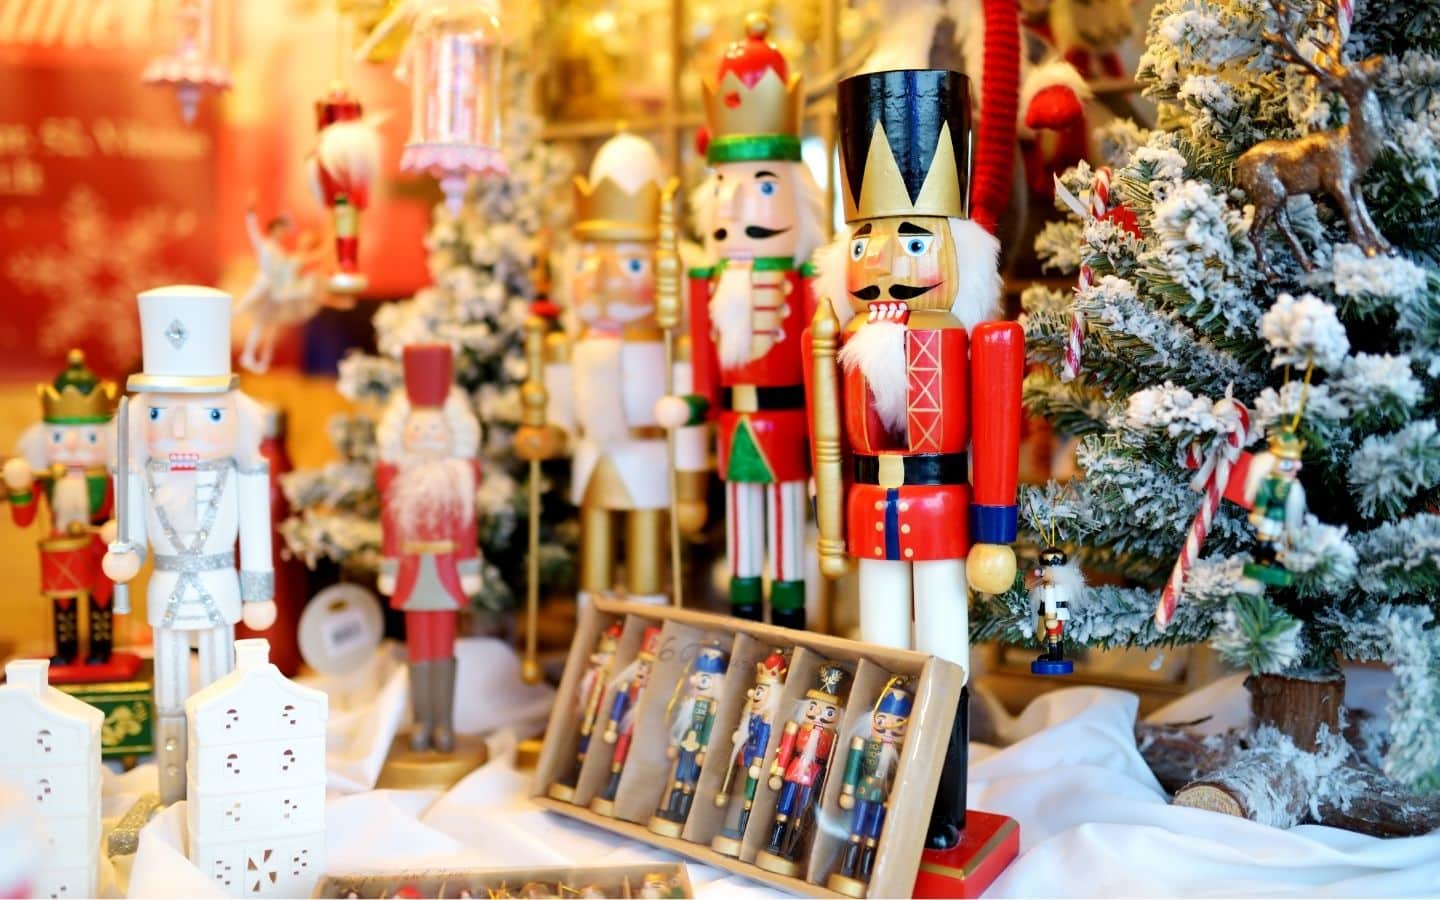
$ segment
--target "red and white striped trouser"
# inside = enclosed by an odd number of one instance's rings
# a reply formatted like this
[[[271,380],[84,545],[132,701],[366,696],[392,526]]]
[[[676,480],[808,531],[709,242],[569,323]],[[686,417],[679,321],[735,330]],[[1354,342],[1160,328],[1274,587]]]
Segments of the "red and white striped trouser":
[[[803,480],[768,484],[733,482],[726,483],[728,561],[731,576],[738,578],[760,577],[764,572],[767,549],[773,581],[799,581],[804,579],[803,550],[805,535],[806,484]]]

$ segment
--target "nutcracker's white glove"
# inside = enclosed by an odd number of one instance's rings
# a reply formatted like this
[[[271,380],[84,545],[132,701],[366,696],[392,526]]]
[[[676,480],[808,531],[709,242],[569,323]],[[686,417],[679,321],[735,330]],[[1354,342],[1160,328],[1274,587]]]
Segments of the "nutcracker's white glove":
[[[27,460],[21,457],[13,457],[5,462],[3,468],[3,478],[5,486],[12,492],[19,493],[29,490],[34,483],[34,473]]]
[[[256,631],[263,631],[268,629],[275,621],[277,613],[274,601],[257,601],[243,604],[242,613],[242,620],[246,627]]]
[[[474,597],[480,593],[482,583],[480,575],[478,574],[468,574],[462,575],[460,580],[462,591],[468,596]]]
[[[102,560],[102,569],[105,575],[113,582],[117,584],[125,584],[134,579],[140,570],[143,560],[140,553],[133,549],[116,550],[115,545],[111,545],[111,549],[107,551]]]
[[[396,587],[396,576],[392,573],[381,573],[378,579],[377,588],[382,595],[388,596],[393,595]]]
[[[100,528],[98,533],[102,544],[108,545],[116,541],[118,530],[116,520],[112,518],[104,523]]]

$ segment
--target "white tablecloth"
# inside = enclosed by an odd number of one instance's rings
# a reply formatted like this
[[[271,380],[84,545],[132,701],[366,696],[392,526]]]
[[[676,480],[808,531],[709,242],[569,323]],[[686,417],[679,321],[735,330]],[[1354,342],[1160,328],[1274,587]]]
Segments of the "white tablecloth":
[[[1129,693],[1097,688],[1074,688],[1043,695],[1015,720],[1001,716],[996,726],[1008,747],[972,746],[970,806],[1014,816],[1021,824],[1022,854],[992,887],[987,897],[1078,896],[1440,896],[1440,834],[1388,841],[1315,825],[1281,830],[1214,813],[1171,807],[1138,752],[1132,735],[1138,701]],[[370,701],[337,713],[332,728],[326,871],[333,873],[442,867],[514,867],[674,859],[670,855],[540,810],[529,801],[530,779],[512,766],[516,732],[532,731],[550,698],[530,689],[460,691],[457,720],[468,725],[511,726],[491,738],[493,760],[447,792],[367,790],[403,712],[404,672],[387,662],[375,676],[381,688]],[[183,854],[183,804],[163,811],[142,833],[139,852],[102,873],[102,886],[113,896],[219,897]],[[1244,717],[1245,696],[1238,677],[1187,697],[1151,718],[1181,722],[1209,714],[1215,729]],[[690,875],[701,897],[776,896],[773,889],[693,863]],[[500,684],[514,676],[514,660],[486,644],[461,649],[461,677],[486,677]],[[153,768],[147,766],[106,780],[106,816],[122,813],[130,797],[154,782]]]

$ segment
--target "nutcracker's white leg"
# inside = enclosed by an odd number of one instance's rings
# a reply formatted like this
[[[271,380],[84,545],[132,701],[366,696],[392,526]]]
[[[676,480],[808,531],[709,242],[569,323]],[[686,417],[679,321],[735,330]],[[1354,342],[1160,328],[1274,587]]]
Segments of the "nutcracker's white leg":
[[[760,619],[762,612],[762,580],[765,545],[765,486],[757,483],[731,482],[726,484],[727,496],[727,537],[728,561],[731,575],[730,596],[733,614],[741,618]]]
[[[860,636],[863,641],[908,650],[911,646],[911,564],[903,561],[861,559],[858,563],[858,582],[860,609]]]
[[[772,622],[788,627],[803,628],[805,623],[805,579],[803,550],[805,531],[806,483],[800,480],[767,485],[767,536],[772,579],[771,590]]]
[[[189,632],[157,627],[154,631],[154,672],[155,684],[157,765],[160,801],[167,805],[185,798],[187,742],[184,702],[190,691],[189,664]]]
[[[961,559],[914,562],[914,588],[916,649],[955,663],[970,671],[968,613],[969,589],[966,580],[965,560]]]
[[[205,687],[234,670],[234,626],[216,626],[199,632],[200,687]]]

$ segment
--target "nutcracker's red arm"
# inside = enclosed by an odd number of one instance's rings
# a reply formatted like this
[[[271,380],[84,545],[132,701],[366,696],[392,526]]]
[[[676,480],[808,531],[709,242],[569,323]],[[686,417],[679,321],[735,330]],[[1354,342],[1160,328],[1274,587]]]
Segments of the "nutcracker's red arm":
[[[720,390],[718,357],[712,334],[712,327],[709,311],[710,289],[714,273],[712,269],[691,269],[687,278],[691,344],[692,392],[705,400],[711,416],[718,407]]]
[[[774,769],[783,770],[787,768],[793,757],[798,732],[798,728],[794,722],[787,722],[784,728],[773,766]]]
[[[975,543],[1010,544],[1015,540],[1018,528],[1017,486],[1021,419],[1021,392],[1025,354],[1023,330],[1019,324],[1012,322],[984,322],[974,328],[971,349],[972,400],[972,477],[971,538]]]
[[[477,516],[472,508],[472,514],[466,517],[461,526],[457,539],[456,559],[473,559],[479,555],[478,542]],[[474,477],[473,483],[477,488],[480,483],[480,462],[476,459],[471,459],[471,464]]]
[[[400,554],[400,543],[392,504],[388,503],[386,499],[397,472],[397,467],[394,463],[380,462],[376,469],[376,484],[381,500],[382,552],[382,556],[389,558],[397,558]]]

